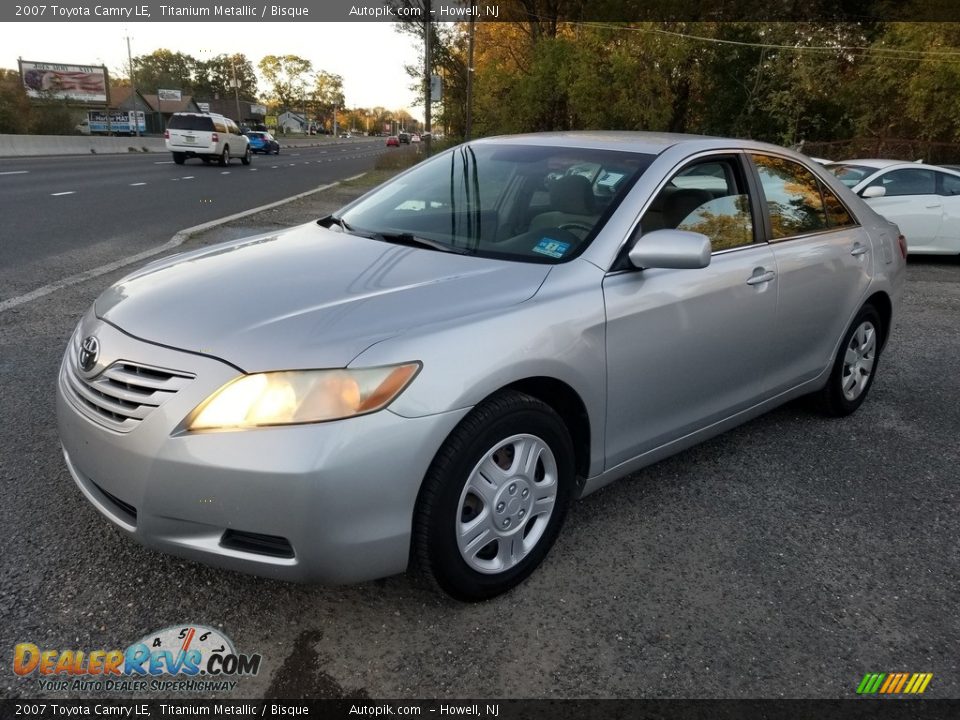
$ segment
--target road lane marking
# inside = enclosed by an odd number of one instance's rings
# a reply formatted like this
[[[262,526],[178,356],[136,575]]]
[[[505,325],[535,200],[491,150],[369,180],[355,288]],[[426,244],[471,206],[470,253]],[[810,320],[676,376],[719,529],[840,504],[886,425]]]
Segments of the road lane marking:
[[[186,180],[190,180],[195,178],[195,176],[182,176],[181,179]]]
[[[21,170],[19,171],[6,171],[0,172],[0,175],[11,175],[26,174],[30,172],[25,170]]]
[[[148,184],[145,182],[140,182],[136,183],[131,183],[130,186],[142,186]]]
[[[71,276],[38,288],[30,292],[0,302],[0,313],[40,298],[67,287],[78,284],[171,250],[181,245],[195,235],[223,224],[289,203],[336,186],[339,182],[333,182],[287,198],[188,228],[178,232],[167,242],[159,246]]]
[[[65,192],[51,193],[51,196],[58,196],[71,195],[76,193],[76,191],[63,191]]]
[[[174,161],[155,161],[154,164],[174,164]]]
[[[230,174],[230,171],[223,171],[219,174],[224,175]]]

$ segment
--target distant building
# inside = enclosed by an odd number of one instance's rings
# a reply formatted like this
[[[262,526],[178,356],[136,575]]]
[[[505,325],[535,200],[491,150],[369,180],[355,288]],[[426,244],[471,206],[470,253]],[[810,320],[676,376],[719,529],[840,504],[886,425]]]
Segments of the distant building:
[[[201,109],[209,112],[223,115],[232,119],[239,124],[252,127],[264,125],[266,114],[266,106],[258,103],[254,100],[239,99],[240,117],[237,117],[237,108],[238,104],[236,98],[216,98],[214,99],[197,99],[197,103]]]
[[[277,118],[278,126],[276,131],[280,132],[306,133],[308,129],[309,122],[303,115],[291,112],[287,112],[280,114]]]

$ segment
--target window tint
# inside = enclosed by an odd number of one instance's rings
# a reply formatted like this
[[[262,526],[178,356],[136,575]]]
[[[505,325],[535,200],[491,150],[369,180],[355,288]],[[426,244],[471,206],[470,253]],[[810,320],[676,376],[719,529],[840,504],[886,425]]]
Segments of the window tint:
[[[660,229],[677,229],[701,233],[710,237],[713,252],[748,245],[754,243],[753,222],[749,198],[736,159],[727,158],[722,160],[712,159],[685,167],[672,178],[653,201],[641,221],[641,232],[649,232]]]
[[[938,173],[941,185],[940,194],[947,196],[960,195],[960,176],[956,176],[943,173]]]
[[[771,223],[772,239],[780,239],[821,230],[827,228],[827,220],[818,180],[811,172],[798,163],[784,158],[752,154],[766,199]]]
[[[877,169],[867,166],[850,165],[835,163],[831,163],[825,167],[848,187],[852,187],[856,185],[869,175],[874,173]]]
[[[216,131],[220,133],[226,133],[227,131],[226,125],[220,120],[214,120],[213,124]]]
[[[870,183],[868,187],[879,186],[886,189],[885,197],[911,195],[934,194],[936,185],[935,173],[931,170],[916,168],[910,168],[891,171],[880,176]]]
[[[207,116],[191,115],[173,115],[171,118],[167,127],[170,129],[174,129],[198,131],[214,131],[213,123],[211,118]]]
[[[821,184],[821,190],[825,206],[828,223],[831,228],[852,226],[856,224],[844,206],[832,191],[825,186]]]

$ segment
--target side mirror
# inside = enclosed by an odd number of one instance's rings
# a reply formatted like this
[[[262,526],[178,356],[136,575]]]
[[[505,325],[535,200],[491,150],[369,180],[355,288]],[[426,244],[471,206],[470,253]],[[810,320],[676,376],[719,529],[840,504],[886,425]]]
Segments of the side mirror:
[[[639,268],[694,269],[708,267],[711,259],[711,246],[709,238],[705,235],[698,233],[673,229],[651,231],[641,236],[628,253],[628,257],[633,266]]]
[[[865,198],[875,198],[884,197],[886,194],[886,188],[878,185],[874,185],[866,187],[861,193],[861,197]]]

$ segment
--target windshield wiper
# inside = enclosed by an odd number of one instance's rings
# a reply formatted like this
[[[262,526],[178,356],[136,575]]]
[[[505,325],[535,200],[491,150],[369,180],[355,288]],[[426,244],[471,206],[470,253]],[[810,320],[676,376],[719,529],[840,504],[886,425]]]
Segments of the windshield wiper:
[[[381,232],[370,232],[367,237],[388,242],[418,247],[422,247],[447,252],[459,254],[474,254],[471,249],[454,247],[443,243],[425,238],[406,232],[399,233]]]

